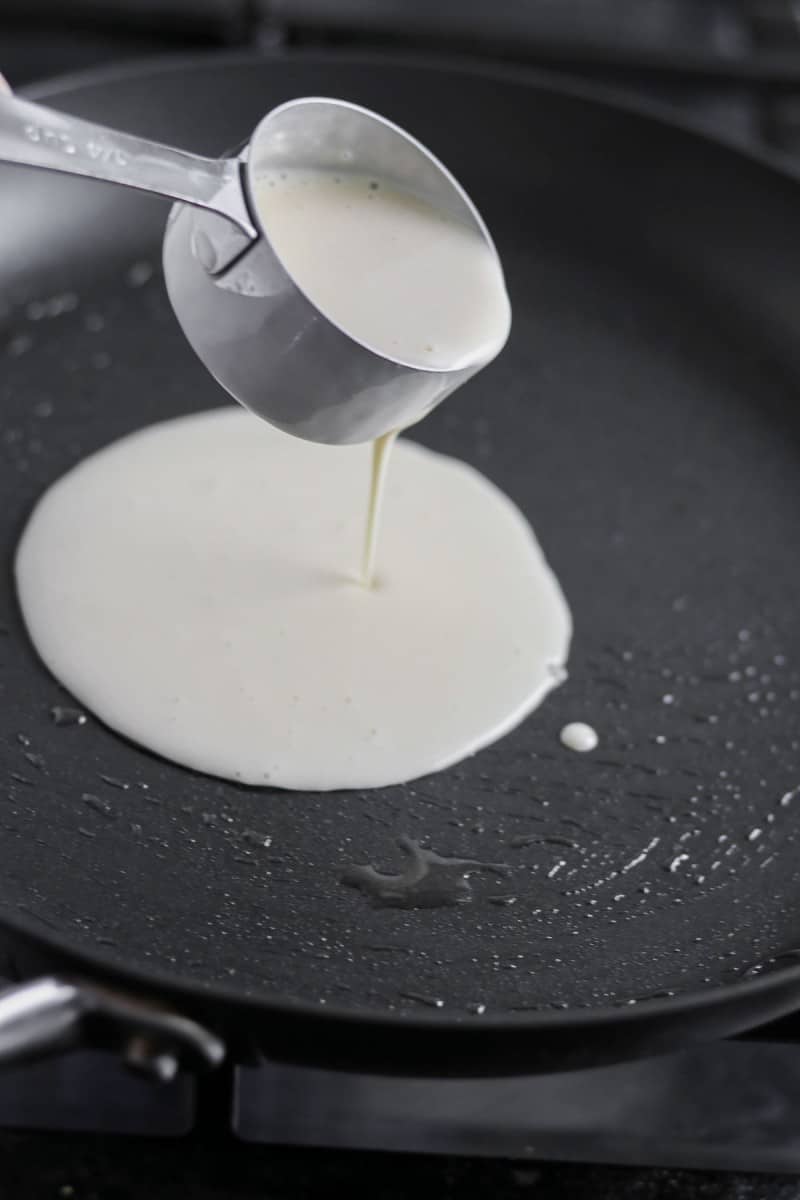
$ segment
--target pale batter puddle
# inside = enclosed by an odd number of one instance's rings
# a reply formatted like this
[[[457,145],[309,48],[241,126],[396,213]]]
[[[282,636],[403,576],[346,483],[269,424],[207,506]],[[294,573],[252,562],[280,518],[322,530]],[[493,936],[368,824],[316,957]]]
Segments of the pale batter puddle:
[[[114,729],[164,757],[211,774],[252,784],[309,790],[374,787],[398,783],[444,768],[503,735],[531,712],[563,677],[571,633],[570,610],[525,518],[497,487],[469,466],[389,435],[372,446],[327,447],[289,437],[242,410],[228,408],[156,425],[115,443],[75,468],[45,493],[24,532],[15,567],[25,623],[44,662],[77,699]],[[319,310],[376,352],[431,371],[489,362],[509,335],[510,309],[498,258],[477,232],[372,178],[291,169],[266,176],[256,184],[256,203],[282,262]]]
[[[441,769],[500,737],[537,706],[557,681],[567,656],[571,627],[566,602],[524,516],[491,482],[470,467],[399,438],[388,475],[374,588],[363,587],[360,570],[372,446],[324,447],[283,435],[241,409],[228,408],[159,424],[115,443],[68,472],[41,499],[22,538],[16,564],[19,595],[28,630],[44,662],[74,696],[116,730],[170,759],[208,773],[249,783],[312,790],[385,786]]]

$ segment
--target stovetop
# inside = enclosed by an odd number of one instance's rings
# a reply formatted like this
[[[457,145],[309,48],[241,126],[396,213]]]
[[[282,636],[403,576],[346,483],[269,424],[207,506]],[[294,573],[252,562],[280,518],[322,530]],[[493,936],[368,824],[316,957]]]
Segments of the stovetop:
[[[390,1079],[269,1063],[225,1068],[203,1078],[184,1076],[159,1087],[130,1073],[112,1053],[84,1051],[6,1071],[0,1077],[0,1127],[54,1133],[122,1134],[156,1138],[190,1138],[209,1131],[232,1142],[277,1146],[526,1160],[555,1159],[575,1162],[800,1172],[800,1045],[762,1041],[720,1043],[634,1063],[548,1076],[475,1080]]]
[[[570,1075],[479,1082],[385,1080],[268,1065],[224,1070],[200,1080],[182,1078],[161,1088],[131,1076],[109,1055],[86,1051],[0,1075],[0,1198],[55,1197],[65,1200],[167,1196],[282,1199],[364,1193],[378,1200],[406,1200],[411,1195],[474,1198],[535,1195],[538,1200],[694,1200],[797,1200],[800,1185],[792,1179],[741,1172],[800,1172],[800,1045],[779,1042],[722,1043],[656,1060]],[[613,86],[657,99],[744,142],[765,137],[793,150],[800,124],[794,90],[784,88],[765,103],[764,92],[741,79],[709,81],[642,78],[630,70]],[[52,74],[176,49],[175,29],[165,37],[145,27],[98,33],[3,27],[0,16],[0,68],[16,86]],[[778,29],[792,6],[776,2],[760,8]],[[180,37],[181,50],[209,44],[206,29]],[[221,14],[224,5],[209,0],[196,9]]]
[[[159,1088],[129,1075],[110,1055],[83,1052],[0,1076],[0,1193],[1,1196],[74,1198],[185,1195],[197,1200],[213,1197],[309,1197],[341,1191],[390,1198],[412,1195],[513,1197],[535,1190],[536,1200],[643,1200],[672,1197],[724,1200],[788,1200],[800,1194],[797,1180],[743,1172],[800,1172],[800,1047],[787,1045],[730,1043],[624,1066],[558,1076],[468,1083],[454,1081],[388,1080],[269,1065],[219,1073],[200,1082],[185,1078]],[[644,1170],[622,1164],[663,1164]]]

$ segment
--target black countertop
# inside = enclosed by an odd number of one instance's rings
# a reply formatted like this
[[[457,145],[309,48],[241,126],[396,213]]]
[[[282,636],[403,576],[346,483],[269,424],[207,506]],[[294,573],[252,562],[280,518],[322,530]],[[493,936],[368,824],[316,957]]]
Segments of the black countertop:
[[[546,1200],[798,1200],[800,1183],[794,1179],[749,1175],[544,1164],[534,1165],[478,1160],[299,1150],[249,1146],[222,1139],[191,1139],[161,1142],[147,1139],[0,1133],[0,1197],[16,1200],[148,1200],[180,1196],[198,1200],[298,1200],[329,1200],[336,1195],[384,1200],[435,1197],[439,1200]]]

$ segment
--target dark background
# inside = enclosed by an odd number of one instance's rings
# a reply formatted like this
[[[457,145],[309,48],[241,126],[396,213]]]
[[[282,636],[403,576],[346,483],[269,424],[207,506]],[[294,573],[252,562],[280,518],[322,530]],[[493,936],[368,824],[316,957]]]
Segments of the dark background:
[[[294,45],[392,46],[405,54],[423,46],[425,53],[515,60],[590,79],[605,87],[653,97],[744,142],[765,141],[791,153],[800,148],[800,8],[789,0],[497,0],[483,5],[460,0],[136,0],[4,0],[0,8],[0,68],[15,87],[53,75],[160,55],[251,45],[265,54],[290,53]],[[461,1200],[489,1196],[581,1200],[793,1200],[800,1195],[800,1182],[764,1176],[526,1164],[253,1147],[238,1143],[225,1132],[223,1114],[210,1112],[190,1138],[173,1140],[0,1132],[0,1197],[78,1199],[176,1196],[313,1200],[334,1195],[392,1200],[418,1195]]]

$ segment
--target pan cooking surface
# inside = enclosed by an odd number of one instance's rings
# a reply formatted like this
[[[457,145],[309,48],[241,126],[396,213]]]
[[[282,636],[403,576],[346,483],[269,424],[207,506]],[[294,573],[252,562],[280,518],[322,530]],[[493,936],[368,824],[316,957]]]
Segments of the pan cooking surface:
[[[142,972],[376,1011],[430,1009],[444,1014],[601,1005],[730,982],[800,947],[798,867],[800,642],[798,619],[800,208],[794,184],[729,152],[641,118],[521,86],[399,66],[298,62],[166,70],[63,92],[54,104],[214,153],[242,138],[265,109],[296,94],[333,94],[365,104],[410,128],[450,165],[481,207],[500,247],[514,308],[514,333],[501,359],[414,431],[421,442],[471,461],[504,488],[530,517],[571,603],[576,625],[569,680],[516,733],[453,770],[408,786],[357,794],[307,795],[236,788],[158,761],[95,723],[56,725],[49,710],[70,701],[39,664],[21,629],[9,576],[13,551],[27,513],[45,487],[87,453],[144,424],[221,403],[222,396],[184,342],[168,307],[158,266],[162,205],[100,187],[5,169],[0,180],[1,408],[0,522],[5,567],[0,593],[0,912]],[[581,757],[560,746],[557,733],[569,720],[588,720],[601,734],[597,752]]]

